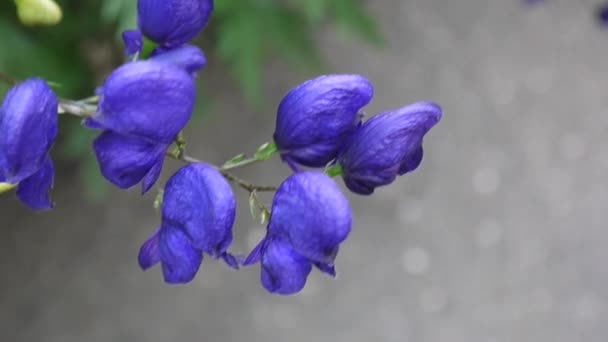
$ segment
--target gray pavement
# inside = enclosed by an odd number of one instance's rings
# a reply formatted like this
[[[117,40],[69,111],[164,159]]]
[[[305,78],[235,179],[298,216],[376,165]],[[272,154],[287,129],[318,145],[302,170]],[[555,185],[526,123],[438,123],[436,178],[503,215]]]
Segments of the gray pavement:
[[[86,204],[68,169],[54,191],[57,208],[49,213],[32,215],[10,196],[0,197],[0,275],[0,341],[90,342],[135,341],[270,341],[563,342],[605,342],[608,338],[608,280],[607,259],[608,151],[608,31],[595,27],[590,12],[595,1],[548,1],[547,5],[527,10],[518,0],[377,0],[371,4],[386,33],[390,47],[378,51],[331,30],[319,39],[332,71],[365,73],[375,84],[377,94],[368,114],[419,100],[434,100],[444,107],[444,119],[427,137],[422,168],[370,197],[350,196],[355,212],[355,227],[337,259],[339,277],[334,280],[314,272],[302,294],[288,298],[269,295],[259,285],[258,267],[235,272],[207,259],[196,281],[187,286],[168,286],[162,282],[159,268],[142,273],[135,262],[139,244],[158,226],[159,218],[151,209],[152,195],[140,200],[137,191],[114,191],[104,205]],[[269,99],[264,112],[245,105],[221,70],[210,68],[201,75],[214,100],[213,112],[188,131],[191,153],[214,162],[248,150],[271,137],[275,105],[287,89],[312,75],[302,75],[274,60],[269,62],[265,89]],[[249,220],[246,198],[240,193],[241,208],[233,250],[247,252],[262,235],[264,228]],[[254,166],[240,174],[267,184],[289,173],[276,159],[267,166]],[[169,163],[164,178],[179,165]]]

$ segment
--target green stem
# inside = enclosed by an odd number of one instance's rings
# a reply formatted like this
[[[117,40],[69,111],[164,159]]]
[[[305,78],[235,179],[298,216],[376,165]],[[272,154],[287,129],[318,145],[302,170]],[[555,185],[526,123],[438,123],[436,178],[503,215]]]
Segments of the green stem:
[[[251,193],[255,191],[260,192],[273,192],[277,190],[277,186],[256,185],[248,182],[227,171],[220,168],[221,167],[214,166],[226,179],[237,184],[242,188]],[[171,158],[186,163],[202,163],[203,161],[197,159],[190,156],[184,154],[180,157],[171,152],[167,152],[166,155]]]

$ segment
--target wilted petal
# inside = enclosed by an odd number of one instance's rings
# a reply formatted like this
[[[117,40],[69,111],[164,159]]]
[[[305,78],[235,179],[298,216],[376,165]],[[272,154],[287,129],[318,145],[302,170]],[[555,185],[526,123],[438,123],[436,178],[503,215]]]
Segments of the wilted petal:
[[[433,103],[425,102],[420,102],[395,110],[376,115],[366,122],[348,138],[343,148],[339,153],[337,160],[344,172],[343,177],[347,185],[353,192],[361,194],[371,194],[375,187],[388,184],[394,181],[396,176],[416,169],[422,160],[422,141],[425,134],[440,120],[442,113],[440,107]]]
[[[138,261],[140,266],[144,271],[155,265],[161,261],[159,246],[160,232],[160,228],[141,246],[138,257]]]
[[[269,232],[274,235],[285,235],[298,253],[314,261],[326,263],[333,263],[340,243],[345,240],[351,230],[352,216],[350,205],[334,181],[322,172],[308,171],[293,174],[282,183],[275,195],[272,207],[272,214],[269,225]]]
[[[53,204],[48,193],[53,186],[54,176],[54,167],[50,157],[47,156],[43,165],[37,172],[20,182],[17,188],[16,195],[20,200],[34,210],[47,210],[52,208]]]
[[[160,48],[155,50],[151,58],[152,60],[172,64],[184,70],[194,77],[201,69],[205,67],[207,60],[202,50],[195,46],[191,45],[186,45],[181,47],[173,49],[168,49],[168,50]]]
[[[166,184],[162,211],[163,223],[181,229],[189,236],[194,246],[216,258],[222,256],[232,242],[232,229],[236,214],[236,201],[231,187],[222,175],[212,166],[202,163],[194,163],[186,166],[177,171]]]
[[[127,189],[139,183],[148,175],[151,176],[145,180],[144,190],[149,189],[158,177],[159,171],[157,168],[162,167],[165,152],[168,146],[163,144],[155,144],[142,139],[130,136],[125,136],[109,131],[105,131],[94,141],[93,146],[102,175],[108,180],[117,186],[123,189]]]
[[[184,127],[190,118],[194,107],[196,91],[194,82],[191,76],[183,70],[171,64],[152,61],[144,61],[125,64],[113,72],[108,78],[101,89],[101,98],[98,112],[90,119],[88,125],[92,125],[97,128],[101,127],[125,135],[131,135],[154,141],[170,144]]]
[[[213,0],[138,0],[138,9],[139,27],[143,31],[144,35],[166,48],[175,48],[188,42],[194,38],[204,27],[208,21],[213,9]]]
[[[122,33],[122,38],[125,45],[125,52],[127,56],[133,55],[142,51],[143,45],[143,37],[141,31],[137,30],[127,30]]]
[[[193,247],[187,235],[182,230],[168,226],[163,226],[160,231],[159,244],[159,248],[164,279],[168,283],[188,283],[194,278],[200,267],[203,257],[201,251]]]
[[[280,104],[278,109],[274,140],[283,156],[288,157],[304,166],[322,167],[334,158],[344,139],[360,122],[359,111],[370,102],[373,96],[373,86],[367,79],[359,75],[327,75],[310,80],[291,90],[284,98]]]
[[[306,283],[307,278],[312,269],[311,262],[305,257],[297,253],[291,246],[286,239],[276,238],[271,240],[266,244],[262,253],[261,264],[261,280],[262,284],[269,292],[278,294],[287,295],[296,293],[303,289]]]
[[[57,113],[58,109],[58,99],[46,82],[40,79],[34,78],[20,83],[8,92],[0,109],[0,172],[7,182],[14,184],[20,182],[35,173],[43,167],[49,151],[53,144],[57,135],[58,125]]]

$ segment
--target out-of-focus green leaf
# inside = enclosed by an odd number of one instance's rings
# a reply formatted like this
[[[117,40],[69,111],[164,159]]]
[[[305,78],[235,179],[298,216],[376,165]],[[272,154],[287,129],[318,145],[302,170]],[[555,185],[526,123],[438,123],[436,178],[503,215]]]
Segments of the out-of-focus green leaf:
[[[368,42],[373,44],[380,45],[383,43],[383,39],[376,22],[372,16],[366,12],[361,0],[330,0],[329,3],[336,16],[336,20],[339,25],[343,27],[346,31],[354,33]]]
[[[118,35],[125,30],[137,28],[137,1],[129,0],[105,0],[101,2],[101,18],[107,23],[112,24],[116,24],[116,31]]]
[[[300,3],[308,19],[315,24],[320,22],[325,16],[327,12],[329,0],[301,0]]]
[[[241,6],[235,5],[227,15],[223,17],[217,18],[216,22],[218,35],[216,49],[219,56],[229,64],[232,74],[239,82],[245,94],[246,98],[253,102],[259,103],[261,98],[261,72],[263,53],[263,38],[261,34],[262,24],[258,9],[254,6],[247,4],[247,0],[242,2]]]

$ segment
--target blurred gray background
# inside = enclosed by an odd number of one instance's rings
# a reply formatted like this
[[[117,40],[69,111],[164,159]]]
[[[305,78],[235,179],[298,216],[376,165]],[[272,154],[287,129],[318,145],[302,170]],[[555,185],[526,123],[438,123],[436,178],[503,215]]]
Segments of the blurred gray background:
[[[159,226],[159,218],[152,208],[153,194],[141,199],[137,190],[126,192],[114,191],[104,205],[87,204],[66,169],[55,185],[56,210],[34,215],[10,195],[1,197],[0,282],[0,341],[98,342],[119,341],[356,341],[481,342],[606,341],[608,337],[608,293],[607,248],[608,126],[608,32],[594,24],[590,11],[598,1],[548,1],[550,5],[527,8],[517,0],[380,0],[371,2],[371,10],[380,20],[390,47],[378,51],[333,31],[318,37],[333,72],[365,73],[376,86],[376,97],[366,112],[370,114],[420,100],[434,100],[444,107],[444,119],[425,139],[425,158],[420,169],[369,197],[350,196],[355,212],[355,228],[336,259],[339,275],[335,280],[313,271],[305,290],[297,296],[281,297],[267,294],[260,286],[258,266],[235,272],[207,258],[196,280],[187,286],[164,285],[159,267],[144,273],[139,270],[136,259],[139,245]],[[314,75],[301,75],[271,59],[266,70],[268,102],[264,112],[246,106],[220,69],[208,68],[200,76],[213,90],[214,112],[188,133],[190,154],[218,163],[239,152],[249,152],[272,136],[275,105],[289,88]],[[248,252],[263,234],[263,227],[250,220],[245,195],[238,190],[241,209],[235,231],[234,252]],[[272,183],[289,174],[287,167],[275,161],[238,172],[260,183]],[[163,180],[180,165],[168,161]]]

